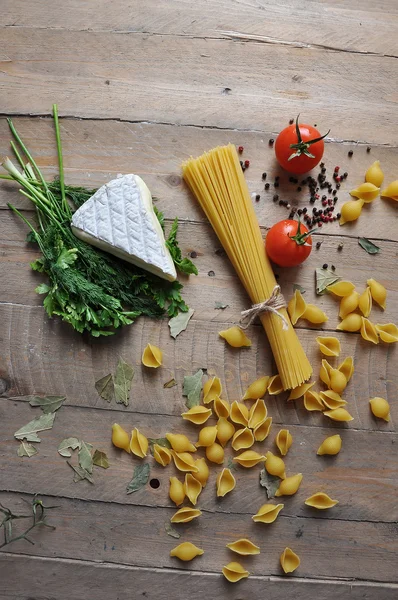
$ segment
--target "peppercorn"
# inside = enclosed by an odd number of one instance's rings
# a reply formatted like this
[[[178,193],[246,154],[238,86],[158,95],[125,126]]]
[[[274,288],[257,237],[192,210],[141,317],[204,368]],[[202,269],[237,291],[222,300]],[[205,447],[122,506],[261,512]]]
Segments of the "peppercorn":
[[[317,250],[320,249],[322,242],[320,241],[319,240],[316,244],[316,248]]]
[[[313,207],[312,211],[315,216],[317,213],[317,208],[315,207]]]
[[[290,119],[289,122],[290,125],[294,123],[294,119]]]
[[[322,167],[321,172],[322,174],[326,173],[326,168],[324,167]]]
[[[289,182],[293,183],[295,178],[292,176],[290,177],[289,178]]]
[[[336,195],[333,199],[333,202],[336,204],[338,200],[338,198]]]
[[[326,263],[324,264],[323,264],[322,268],[325,269],[329,268],[328,267],[328,264]]]
[[[322,200],[322,206],[326,206],[327,204],[327,200]]]
[[[335,188],[332,192],[332,193],[334,197],[337,193],[337,191]]]
[[[371,150],[371,148],[369,145],[366,150],[368,154]]]
[[[337,249],[339,250],[337,251],[342,251],[342,250],[344,246],[343,242],[340,242]]]
[[[190,254],[191,258],[195,258],[193,259],[197,258],[197,252],[195,251],[191,251]]]
[[[269,146],[273,146],[274,142],[274,139],[272,138],[270,139],[269,140]]]
[[[276,202],[280,199],[279,198],[278,194],[275,194],[273,197],[273,201]]]
[[[247,169],[250,165],[250,161],[249,160],[245,160],[244,165]]]
[[[279,206],[285,205],[283,204],[285,203],[281,200],[279,200]]]
[[[336,270],[336,267],[333,265],[331,265],[331,270],[334,271]]]
[[[298,186],[297,189],[298,192],[302,191],[302,187],[300,186]]]
[[[298,209],[297,213],[300,217],[303,211],[302,210],[302,209]]]
[[[246,168],[244,164],[242,167],[242,171],[245,172]]]
[[[277,180],[274,184],[274,188],[278,188],[279,187],[279,183]]]
[[[342,177],[338,176],[335,178],[336,182],[340,182],[341,180],[341,178]]]
[[[337,219],[340,219],[341,217],[341,213],[338,213],[336,216]]]
[[[241,154],[242,152],[243,154],[244,148],[243,146],[239,146],[238,148],[238,152]]]
[[[337,183],[336,185],[336,189],[340,189],[340,183]]]
[[[265,190],[268,190],[270,186],[269,182],[268,184],[267,182],[264,187]]]
[[[318,225],[318,227],[322,227],[322,222],[319,222]]]
[[[307,213],[307,207],[304,207],[302,210],[302,211],[304,214]]]
[[[348,155],[350,157],[354,156],[353,155],[353,150],[349,150]]]
[[[262,174],[262,180],[265,180],[267,176],[267,174],[268,173],[264,172]]]
[[[258,202],[260,199],[260,195],[258,194],[255,196],[255,200]]]
[[[322,200],[326,200],[327,198],[327,196],[326,195],[322,195]]]
[[[334,172],[338,173],[340,169],[340,167],[339,166],[335,166],[334,171]]]
[[[322,163],[321,161],[320,166],[322,169],[325,165],[325,163],[323,162]]]
[[[280,177],[278,174],[276,177],[275,175],[275,181],[279,181]]]
[[[348,176],[348,172],[344,172],[343,176],[345,180]]]
[[[308,201],[312,204],[314,204],[316,199],[314,198],[316,197],[311,196],[310,200]]]
[[[291,211],[288,216],[288,219],[293,219],[294,215],[293,211]]]

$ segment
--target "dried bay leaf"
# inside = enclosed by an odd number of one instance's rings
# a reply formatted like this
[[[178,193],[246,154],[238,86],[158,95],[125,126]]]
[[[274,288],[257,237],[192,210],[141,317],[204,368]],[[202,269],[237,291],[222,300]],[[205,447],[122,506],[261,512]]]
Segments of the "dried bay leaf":
[[[42,397],[36,396],[32,396],[29,403],[32,407],[39,406],[45,414],[53,413],[58,410],[66,399],[66,396],[48,396]]]
[[[74,482],[78,482],[84,480],[84,479],[88,480],[91,484],[94,484],[94,481],[91,475],[85,469],[78,465],[73,465],[68,461],[67,460],[67,464],[72,468],[75,473],[74,478]]]
[[[157,444],[157,445],[170,449],[171,445],[169,441],[165,438],[148,438],[148,441],[150,445],[150,449],[152,454],[153,454],[153,445]]]
[[[104,468],[105,469],[109,468],[109,463],[108,458],[105,452],[96,449],[92,458],[93,465]]]
[[[93,466],[93,458],[91,454],[92,445],[87,443],[82,440],[78,455],[79,466],[86,471],[91,474]]]
[[[372,243],[369,239],[363,237],[361,238],[362,237],[358,238],[358,243],[364,250],[370,254],[376,254],[380,252],[380,247],[379,247]]]
[[[58,452],[61,456],[66,457],[71,457],[71,453],[69,449],[75,450],[75,449],[79,448],[80,451],[81,445],[81,441],[74,437],[64,439],[59,445],[58,448]]]
[[[150,471],[150,465],[146,463],[135,466],[133,474],[133,478],[127,486],[126,490],[128,495],[129,494],[137,491],[146,485],[149,479]]]
[[[306,291],[307,290],[300,285],[298,284],[293,284],[293,294],[297,289],[301,294],[305,294]]]
[[[100,397],[110,403],[114,396],[114,382],[112,374],[108,374],[95,382],[95,387]]]
[[[268,499],[274,498],[276,492],[279,487],[281,479],[277,477],[269,474],[264,468],[260,472],[260,485],[265,488]]]
[[[199,405],[202,387],[203,370],[199,369],[194,375],[190,376],[184,376],[183,391],[182,395],[187,397],[186,404],[189,410],[194,406]]]
[[[168,381],[163,384],[163,388],[166,388],[164,389],[175,387],[177,384],[176,380],[173,377],[172,379]]]
[[[167,534],[168,535],[174,538],[179,539],[181,536],[181,534],[173,528],[169,522],[166,522],[164,526]]]
[[[180,312],[177,316],[170,319],[168,323],[170,330],[170,334],[174,339],[183,331],[187,328],[189,320],[191,319],[194,313],[194,309],[190,308],[187,312]]]
[[[29,443],[22,440],[20,445],[17,451],[17,455],[20,457],[29,457],[33,456],[38,453],[38,451],[34,446]]]
[[[123,359],[119,359],[114,378],[114,390],[116,402],[128,406],[130,401],[130,394],[131,386],[134,375],[134,370],[132,366],[123,361]]]
[[[223,310],[229,307],[229,305],[222,302],[216,301],[215,304],[214,308],[218,310]]]
[[[28,423],[28,424],[20,428],[14,435],[15,438],[20,440],[25,439],[29,442],[39,442],[42,440],[37,436],[37,432],[47,430],[52,428],[56,414],[54,413],[50,413],[48,414],[44,414]]]
[[[340,280],[342,278],[333,271],[329,269],[318,268],[315,270],[316,284],[316,293],[319,295],[325,292],[327,287]]]
[[[230,457],[228,457],[227,468],[232,471],[238,470],[237,469],[237,463],[233,461],[234,460]]]

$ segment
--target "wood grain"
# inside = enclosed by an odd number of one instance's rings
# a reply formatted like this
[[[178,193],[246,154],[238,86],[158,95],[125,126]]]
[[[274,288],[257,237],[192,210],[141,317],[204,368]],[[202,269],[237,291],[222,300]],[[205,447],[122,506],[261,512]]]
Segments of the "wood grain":
[[[252,3],[233,2],[229,0],[221,0],[216,4],[203,0],[193,3],[188,0],[169,0],[166,4],[152,0],[147,0],[132,4],[127,0],[119,0],[117,10],[104,0],[97,1],[95,5],[79,0],[69,0],[67,7],[59,0],[51,1],[51,9],[40,0],[32,0],[28,5],[22,0],[4,0],[2,10],[2,25],[14,27],[27,27],[93,31],[113,31],[131,35],[137,32],[203,37],[208,38],[234,36],[271,43],[290,44],[294,46],[324,46],[329,48],[368,53],[398,54],[396,39],[397,12],[395,3],[391,0],[379,3],[376,10],[371,1],[334,2],[330,0],[321,2],[311,1],[304,4],[298,0],[290,0],[278,4],[265,0]]]
[[[249,44],[230,40],[194,39],[173,36],[125,35],[102,33],[15,28],[2,29],[3,52],[0,63],[0,101],[4,114],[48,114],[53,101],[58,101],[61,115],[72,115],[77,117],[162,122],[185,125],[272,131],[281,119],[288,120],[305,102],[305,116],[324,128],[331,128],[334,139],[363,140],[369,143],[396,144],[394,126],[397,97],[389,83],[397,76],[398,64],[395,58],[334,52],[321,49],[282,47],[271,44]],[[327,98],[327,102],[320,102],[319,98]],[[161,69],[166,57],[168,63]]]

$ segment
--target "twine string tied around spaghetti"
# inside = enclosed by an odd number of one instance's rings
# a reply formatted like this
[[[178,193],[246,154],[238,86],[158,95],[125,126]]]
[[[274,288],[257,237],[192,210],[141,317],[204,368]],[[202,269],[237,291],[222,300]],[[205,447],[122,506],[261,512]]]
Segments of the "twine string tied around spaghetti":
[[[252,305],[250,309],[245,310],[241,312],[240,325],[242,329],[248,328],[258,316],[267,312],[277,315],[283,321],[283,330],[288,330],[289,326],[287,319],[279,310],[287,306],[286,302],[279,285],[275,285],[271,295],[268,299],[260,303]]]

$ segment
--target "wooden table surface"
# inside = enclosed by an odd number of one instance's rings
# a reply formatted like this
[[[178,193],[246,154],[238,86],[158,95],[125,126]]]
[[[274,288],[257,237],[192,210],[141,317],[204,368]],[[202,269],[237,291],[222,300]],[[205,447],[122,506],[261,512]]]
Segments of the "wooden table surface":
[[[303,120],[330,131],[324,157],[328,168],[338,165],[350,174],[339,190],[339,204],[349,198],[348,190],[360,183],[370,162],[380,159],[388,183],[398,177],[398,67],[397,4],[394,0],[245,1],[237,0],[113,0],[51,0],[2,0],[0,67],[0,112],[12,118],[49,179],[57,173],[51,104],[59,103],[67,183],[96,187],[123,172],[142,175],[170,223],[176,215],[180,220],[179,239],[184,256],[195,250],[199,275],[184,281],[184,297],[196,312],[186,331],[173,341],[166,320],[156,321],[142,318],[110,339],[86,339],[55,318],[49,321],[34,290],[41,278],[29,269],[38,252],[25,242],[26,228],[6,207],[10,201],[31,217],[29,205],[12,184],[1,183],[0,412],[0,502],[19,511],[36,491],[47,502],[59,506],[48,519],[57,529],[33,532],[34,546],[22,540],[4,548],[0,556],[1,600],[109,600],[125,598],[171,599],[242,598],[349,600],[397,598],[398,388],[397,350],[394,346],[366,344],[358,334],[337,333],[344,356],[353,355],[356,370],[345,396],[355,420],[347,424],[331,423],[319,413],[306,413],[301,401],[286,404],[286,394],[266,399],[274,428],[262,448],[272,450],[277,430],[286,425],[295,439],[286,461],[288,472],[305,474],[299,494],[287,499],[279,520],[269,527],[253,524],[250,518],[267,499],[259,483],[259,468],[236,470],[237,489],[221,502],[215,496],[216,465],[200,500],[203,517],[179,528],[181,540],[166,535],[165,524],[175,510],[168,496],[168,480],[173,468],[162,469],[150,456],[151,476],[161,483],[127,496],[126,487],[138,460],[111,447],[110,428],[116,420],[128,430],[135,426],[150,437],[184,431],[194,440],[197,432],[179,417],[185,406],[182,391],[183,376],[202,368],[220,377],[227,400],[239,399],[250,381],[275,371],[264,332],[257,324],[248,329],[254,347],[236,352],[226,347],[216,332],[236,322],[249,302],[208,223],[181,180],[181,161],[221,143],[243,144],[251,165],[246,174],[250,192],[262,194],[255,211],[264,230],[287,213],[271,200],[274,190],[264,192],[261,173],[267,171],[270,182],[279,171],[267,142],[300,112]],[[330,318],[321,331],[335,332],[339,305],[329,296],[314,296],[314,269],[326,262],[363,290],[368,277],[375,277],[388,288],[387,313],[373,309],[374,321],[398,322],[398,206],[380,198],[364,210],[359,222],[352,226],[329,225],[318,239],[323,243],[301,268],[281,270],[279,282],[288,297],[295,282],[306,288],[306,301],[315,301]],[[37,456],[19,459],[14,432],[38,414],[21,397],[33,394],[66,394],[52,430],[43,432]],[[111,468],[97,470],[94,483],[76,482],[57,449],[60,440],[74,435],[109,453]],[[94,382],[114,369],[120,356],[136,367],[129,407],[108,404],[95,393]],[[249,579],[233,587],[220,574],[222,566],[234,558],[224,545],[240,537],[248,537],[261,546],[261,555],[242,561],[252,574]],[[318,330],[300,320],[297,331],[317,374],[321,359],[315,343]],[[320,488],[339,500],[339,505],[323,514],[306,508],[302,501]],[[178,541],[193,541],[206,552],[191,563],[180,563],[168,554]],[[164,365],[154,373],[142,369],[140,355],[148,341],[164,350]],[[325,436],[337,432],[343,437],[343,451],[336,457],[317,458],[316,449]],[[301,556],[301,567],[291,576],[284,576],[279,567],[279,554],[288,545]],[[391,422],[373,419],[367,399],[381,395],[391,402]],[[380,247],[380,254],[370,256],[358,246],[357,236],[367,236]],[[0,121],[0,155],[8,154],[10,134],[4,117]],[[292,198],[287,176],[281,175],[280,195]],[[162,385],[173,376],[179,385],[168,390]],[[294,192],[294,198],[306,205],[308,196]],[[225,310],[214,310],[216,300],[229,304]]]

